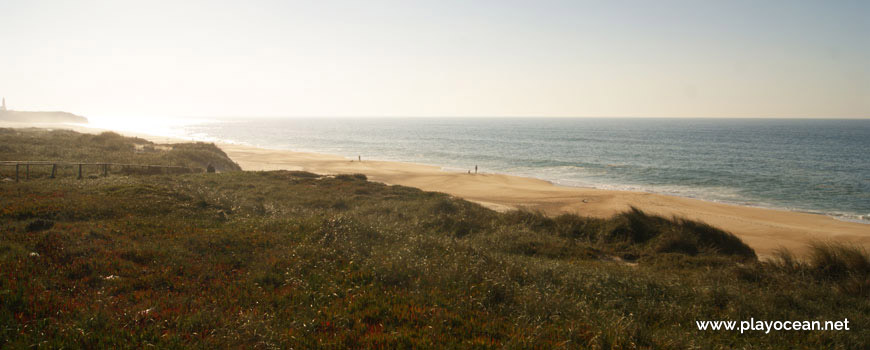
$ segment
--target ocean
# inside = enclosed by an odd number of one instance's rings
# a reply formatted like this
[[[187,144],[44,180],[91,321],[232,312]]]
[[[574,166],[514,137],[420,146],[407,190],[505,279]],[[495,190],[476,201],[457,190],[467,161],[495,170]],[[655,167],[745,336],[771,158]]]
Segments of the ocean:
[[[175,135],[199,140],[233,142],[268,148],[336,154],[354,158],[397,161],[437,165],[448,171],[464,172],[477,166],[483,172],[509,174],[544,179],[559,185],[648,192],[735,204],[823,214],[840,219],[870,224],[870,120],[742,119],[556,118],[346,118],[240,119],[236,120],[202,121],[174,127]]]

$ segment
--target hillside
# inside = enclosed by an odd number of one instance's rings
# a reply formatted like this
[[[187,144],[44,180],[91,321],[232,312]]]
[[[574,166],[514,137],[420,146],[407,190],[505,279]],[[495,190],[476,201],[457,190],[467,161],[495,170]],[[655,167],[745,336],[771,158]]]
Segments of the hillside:
[[[870,263],[866,254],[848,247],[818,244],[808,262],[797,262],[784,252],[776,262],[758,262],[753,251],[731,234],[697,222],[652,216],[635,209],[606,220],[567,215],[552,218],[536,213],[518,211],[500,213],[443,194],[371,182],[361,175],[321,176],[303,172],[233,172],[212,174],[116,175],[79,180],[66,178],[0,183],[0,347],[93,348],[328,348],[513,348],[681,349],[692,348],[867,348],[870,337]],[[102,136],[123,145],[141,141],[109,134],[88,136],[30,130],[5,132],[0,147],[13,147],[18,157],[97,157],[102,145],[70,150],[53,142],[80,142],[91,146]],[[850,320],[852,331],[698,331],[696,320],[750,320]],[[148,154],[149,161],[169,161],[170,150]],[[30,133],[31,142],[21,142],[19,132]]]
[[[67,112],[54,111],[50,112],[28,111],[14,111],[8,110],[6,111],[0,111],[0,121],[4,121],[28,123],[88,123],[88,119],[84,117]]]
[[[50,130],[34,128],[22,129],[0,128],[0,161],[55,161],[78,162],[102,162],[180,166],[192,168],[205,169],[210,163],[219,171],[237,171],[242,169],[220,149],[213,144],[203,143],[157,144],[141,138],[125,137],[113,132],[106,132],[96,135],[79,133],[66,130]]]

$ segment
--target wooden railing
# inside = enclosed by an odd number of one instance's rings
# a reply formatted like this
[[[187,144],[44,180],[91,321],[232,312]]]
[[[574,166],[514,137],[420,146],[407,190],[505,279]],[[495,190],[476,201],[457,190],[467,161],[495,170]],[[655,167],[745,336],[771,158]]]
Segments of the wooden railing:
[[[83,178],[83,167],[88,166],[88,167],[95,166],[101,170],[103,176],[108,176],[111,167],[119,167],[123,169],[145,169],[150,171],[152,169],[172,169],[181,170],[185,172],[201,172],[205,170],[198,168],[193,168],[178,166],[153,165],[114,163],[69,162],[47,161],[0,161],[0,167],[6,166],[15,167],[15,181],[20,182],[21,173],[22,167],[24,171],[24,180],[29,179],[31,174],[31,166],[37,167],[44,166],[51,166],[51,170],[49,178],[56,178],[58,166],[68,166],[77,167],[78,180]]]

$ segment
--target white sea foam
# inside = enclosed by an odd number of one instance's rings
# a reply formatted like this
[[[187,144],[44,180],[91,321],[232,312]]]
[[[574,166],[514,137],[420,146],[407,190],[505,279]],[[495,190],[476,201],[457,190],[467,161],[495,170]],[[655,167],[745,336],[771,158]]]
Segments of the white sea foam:
[[[258,120],[175,128],[191,140],[249,144],[259,147],[341,155],[355,158],[358,153],[369,159],[399,161],[440,166],[444,171],[465,172],[478,164],[480,171],[538,178],[558,185],[656,193],[731,204],[825,214],[841,220],[870,223],[866,198],[866,180],[852,180],[870,178],[865,169],[853,165],[870,163],[866,155],[854,154],[843,156],[840,150],[866,147],[868,124],[839,124],[824,120],[812,125],[771,122],[774,126],[744,122],[695,121],[694,126],[663,120],[636,121],[630,125],[603,120],[512,120],[510,125],[493,120],[480,121],[408,119]],[[781,138],[783,127],[815,137],[799,144]],[[721,143],[736,136],[743,140],[753,140],[754,144],[723,147]],[[596,138],[582,137],[588,126],[598,130]],[[827,171],[834,158],[838,167],[836,172]],[[731,128],[721,135],[714,132],[722,128]],[[575,142],[547,142],[548,138]]]

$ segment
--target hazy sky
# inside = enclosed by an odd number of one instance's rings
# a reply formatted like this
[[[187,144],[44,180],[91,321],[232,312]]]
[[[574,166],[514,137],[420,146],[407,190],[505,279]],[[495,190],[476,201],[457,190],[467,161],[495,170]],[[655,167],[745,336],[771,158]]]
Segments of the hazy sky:
[[[0,0],[0,91],[12,108],[65,110],[89,116],[557,116],[870,117],[870,1],[509,1],[434,0],[428,1],[250,1]]]

